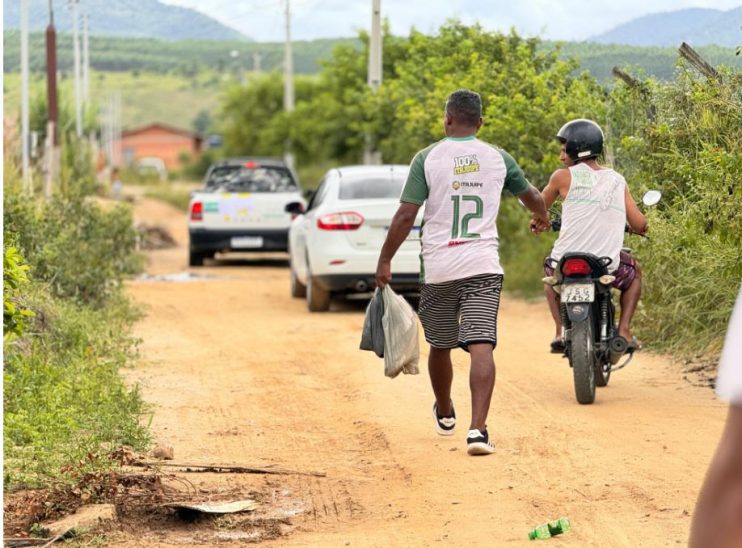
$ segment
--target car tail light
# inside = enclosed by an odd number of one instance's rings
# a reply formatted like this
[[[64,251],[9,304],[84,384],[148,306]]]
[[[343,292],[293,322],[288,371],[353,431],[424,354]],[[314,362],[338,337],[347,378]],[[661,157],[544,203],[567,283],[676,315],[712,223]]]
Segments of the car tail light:
[[[340,213],[332,213],[324,215],[318,218],[317,225],[321,230],[356,230],[363,224],[364,219],[360,214],[353,212],[342,212]]]
[[[565,261],[562,267],[562,272],[565,276],[582,275],[589,275],[591,272],[591,268],[587,261],[583,259],[576,258],[572,258]]]
[[[244,163],[244,167],[248,169],[254,169],[257,167],[257,163],[253,161],[248,161]]]
[[[203,221],[203,203],[196,200],[191,206],[190,219],[193,221]]]

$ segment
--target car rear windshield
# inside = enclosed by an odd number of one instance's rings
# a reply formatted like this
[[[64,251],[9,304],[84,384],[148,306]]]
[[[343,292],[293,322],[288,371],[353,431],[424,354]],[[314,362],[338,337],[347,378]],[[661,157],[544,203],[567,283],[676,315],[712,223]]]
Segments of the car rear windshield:
[[[216,190],[224,192],[292,192],[297,190],[297,185],[288,169],[278,166],[260,166],[251,168],[228,166],[224,166],[214,169],[210,175],[206,186],[207,190]]]
[[[351,178],[344,177],[340,180],[339,197],[340,200],[373,199],[397,199],[401,196],[402,189],[406,179],[406,174],[393,173],[385,176],[373,175],[365,177]]]

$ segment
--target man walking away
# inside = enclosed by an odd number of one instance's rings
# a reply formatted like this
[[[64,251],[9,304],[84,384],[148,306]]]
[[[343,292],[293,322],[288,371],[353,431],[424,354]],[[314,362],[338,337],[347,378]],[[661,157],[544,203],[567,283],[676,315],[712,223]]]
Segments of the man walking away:
[[[436,430],[440,435],[453,435],[457,417],[450,397],[453,374],[451,350],[459,346],[471,354],[470,381],[472,416],[467,438],[469,455],[491,454],[495,450],[487,429],[487,418],[495,382],[494,349],[497,343],[497,316],[503,279],[503,270],[499,262],[496,220],[503,191],[510,190],[535,214],[532,222],[538,230],[548,229],[549,221],[541,195],[527,180],[511,155],[475,137],[483,122],[481,98],[476,92],[461,89],[451,94],[446,103],[443,122],[446,137],[417,153],[413,159],[397,212],[392,221],[378,261],[376,279],[379,288],[392,281],[391,261],[412,227],[420,206],[425,205],[422,234],[420,318],[430,350],[428,366],[435,399],[433,408]]]

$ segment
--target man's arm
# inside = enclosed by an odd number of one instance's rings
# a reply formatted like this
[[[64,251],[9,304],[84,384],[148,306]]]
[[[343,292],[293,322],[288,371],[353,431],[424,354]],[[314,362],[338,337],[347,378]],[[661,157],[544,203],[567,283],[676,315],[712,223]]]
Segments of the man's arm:
[[[639,209],[632,197],[628,185],[625,188],[625,206],[629,228],[631,232],[642,235],[646,233],[648,229],[648,223],[646,218]]]
[[[519,200],[534,214],[530,224],[531,231],[536,233],[545,231],[550,228],[550,220],[541,194],[534,186],[529,183],[527,189],[522,193],[518,194]]]
[[[402,202],[399,207],[393,218],[390,226],[378,260],[375,278],[376,278],[377,287],[382,288],[391,280],[391,261],[397,251],[408,235],[415,221],[420,205],[404,202]]]
[[[568,169],[558,169],[552,173],[548,183],[541,192],[547,211],[552,205],[560,196],[563,200],[566,196],[571,177],[570,173]]]
[[[694,513],[689,546],[695,548],[734,546],[742,536],[742,461],[742,406],[731,404],[724,431],[715,455],[707,473]]]

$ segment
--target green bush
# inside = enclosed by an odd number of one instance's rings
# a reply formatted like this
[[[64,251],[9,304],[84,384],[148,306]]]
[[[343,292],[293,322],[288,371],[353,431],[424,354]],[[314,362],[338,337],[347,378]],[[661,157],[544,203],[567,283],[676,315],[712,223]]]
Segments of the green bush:
[[[22,298],[23,293],[29,284],[27,274],[28,266],[24,264],[23,259],[15,247],[4,247],[3,266],[4,319],[3,325],[4,338],[16,337],[22,335],[30,318],[34,313],[19,302]]]
[[[29,305],[36,313],[36,321],[21,339],[5,344],[4,371],[4,471],[5,489],[42,486],[51,481],[64,481],[90,467],[110,467],[113,463],[105,458],[112,450],[123,445],[143,449],[148,441],[147,426],[142,420],[146,411],[137,388],[128,389],[117,373],[133,356],[135,344],[129,329],[136,316],[135,310],[122,298],[110,299],[106,308],[94,309],[52,297],[43,285],[36,285],[28,297]]]
[[[718,355],[732,307],[742,279],[742,189],[738,181],[742,168],[742,74],[723,70],[723,81],[701,78],[687,69],[681,69],[675,82],[661,85],[650,82],[642,91],[616,90],[611,98],[621,118],[615,124],[630,129],[618,143],[616,157],[621,169],[644,190],[655,188],[663,191],[663,199],[656,211],[650,212],[650,240],[636,241],[637,252],[644,272],[642,304],[637,317],[642,336],[655,347],[685,355],[703,354],[712,358]]]
[[[132,225],[131,212],[128,206],[120,205],[107,209],[81,197],[57,197],[47,202],[36,202],[16,192],[6,190],[4,204],[5,209],[4,238],[12,238],[26,258],[35,278],[41,282],[47,283],[52,294],[58,297],[72,299],[78,303],[99,306],[112,294],[116,292],[124,277],[138,272],[142,265],[142,257],[135,253],[136,233]]]
[[[191,197],[191,191],[187,189],[174,187],[165,185],[159,185],[148,188],[145,194],[146,197],[160,200],[169,204],[184,212],[188,211],[188,207]]]
[[[143,449],[149,437],[143,419],[146,411],[137,389],[128,389],[117,372],[134,358],[137,344],[130,331],[138,313],[123,295],[121,280],[139,270],[142,258],[135,252],[135,238],[130,209],[118,206],[106,210],[74,191],[43,203],[18,193],[13,179],[5,184],[4,263],[4,327],[8,336],[4,337],[4,489],[45,486],[53,482],[70,482],[87,470],[114,467],[110,452],[123,444]],[[28,271],[23,264],[16,246],[27,259]]]

